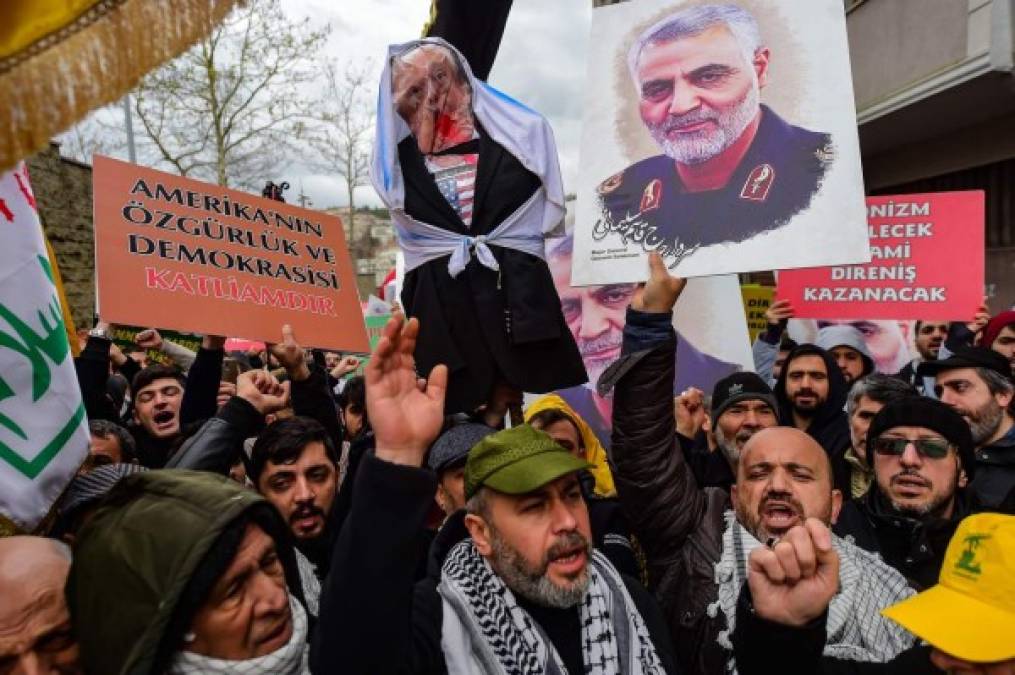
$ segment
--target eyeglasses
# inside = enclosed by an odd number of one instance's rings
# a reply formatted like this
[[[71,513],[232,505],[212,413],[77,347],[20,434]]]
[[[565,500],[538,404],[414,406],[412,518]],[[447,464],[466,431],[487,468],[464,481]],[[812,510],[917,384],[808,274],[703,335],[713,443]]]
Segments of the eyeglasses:
[[[951,446],[947,441],[938,439],[919,439],[913,440],[902,438],[890,438],[880,437],[874,443],[874,448],[877,453],[882,455],[899,456],[903,454],[910,443],[914,445],[919,455],[923,458],[940,459],[946,457]]]

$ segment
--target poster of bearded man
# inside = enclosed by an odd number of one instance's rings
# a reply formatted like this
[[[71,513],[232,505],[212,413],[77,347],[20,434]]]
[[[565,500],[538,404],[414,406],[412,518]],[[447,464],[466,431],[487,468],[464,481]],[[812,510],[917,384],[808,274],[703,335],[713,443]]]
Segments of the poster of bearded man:
[[[582,132],[573,275],[575,286],[645,280],[647,252],[658,250],[673,273],[685,277],[869,261],[862,175],[844,12],[840,0],[639,0],[593,9]]]

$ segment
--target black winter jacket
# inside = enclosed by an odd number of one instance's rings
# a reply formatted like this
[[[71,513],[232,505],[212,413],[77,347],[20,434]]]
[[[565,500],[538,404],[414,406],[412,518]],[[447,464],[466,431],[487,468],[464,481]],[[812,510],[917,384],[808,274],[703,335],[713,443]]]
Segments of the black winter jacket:
[[[443,674],[447,671],[441,644],[442,601],[436,589],[444,557],[465,535],[464,526],[454,516],[441,530],[431,546],[427,579],[414,581],[421,556],[426,555],[417,536],[424,526],[437,486],[436,476],[428,470],[391,464],[368,454],[363,458],[356,477],[352,508],[335,546],[333,568],[322,590],[317,638],[311,644],[311,670],[315,673]],[[531,613],[557,648],[570,672],[585,672],[581,664],[573,661],[577,623],[567,623],[575,610],[552,610],[530,607]],[[663,619],[648,593],[634,581],[625,577],[625,583],[648,629],[666,672],[676,673]]]

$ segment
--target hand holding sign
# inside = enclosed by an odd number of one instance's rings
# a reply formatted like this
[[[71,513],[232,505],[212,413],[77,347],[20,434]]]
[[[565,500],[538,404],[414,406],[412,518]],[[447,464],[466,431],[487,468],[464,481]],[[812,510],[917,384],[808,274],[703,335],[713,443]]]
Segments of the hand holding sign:
[[[140,332],[135,336],[134,340],[137,345],[142,348],[148,350],[162,351],[163,347],[163,338],[155,328],[150,328]]]
[[[659,253],[654,252],[649,254],[650,277],[647,283],[637,291],[632,299],[631,306],[636,310],[651,313],[666,313],[672,310],[680,296],[686,286],[686,280],[681,278],[673,277],[669,273]]]
[[[287,324],[282,327],[282,344],[269,344],[268,347],[270,352],[286,370],[290,379],[294,381],[303,381],[309,377],[310,373],[302,347],[297,343],[291,326]]]

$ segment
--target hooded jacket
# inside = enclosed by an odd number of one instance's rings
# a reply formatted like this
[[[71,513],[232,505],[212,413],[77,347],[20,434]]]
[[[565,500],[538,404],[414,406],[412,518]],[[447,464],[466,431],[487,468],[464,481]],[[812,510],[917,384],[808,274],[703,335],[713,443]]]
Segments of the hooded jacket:
[[[86,672],[107,675],[163,675],[204,594],[193,588],[199,576],[207,589],[216,579],[208,579],[209,555],[223,535],[246,522],[255,522],[275,540],[290,593],[303,603],[298,569],[285,524],[261,496],[224,477],[204,472],[159,469],[126,477],[110,492],[104,503],[78,535],[66,589],[67,602],[80,647],[80,658]]]
[[[824,361],[828,377],[829,389],[826,401],[820,405],[812,418],[806,432],[824,448],[832,463],[835,488],[841,490],[847,497],[850,493],[850,468],[844,457],[846,451],[851,445],[848,419],[844,409],[848,393],[848,387],[835,361],[828,352],[812,344],[803,344],[790,351],[774,389],[779,408],[779,417],[783,425],[794,426],[793,408],[786,392],[787,376],[793,361],[803,356],[818,356]]]
[[[852,349],[860,354],[863,365],[862,377],[874,372],[875,364],[861,333],[851,325],[831,325],[819,330],[816,342],[817,346],[829,352],[836,347],[844,346]]]

